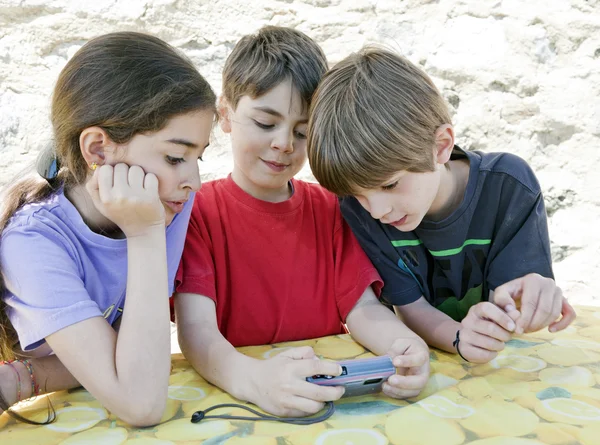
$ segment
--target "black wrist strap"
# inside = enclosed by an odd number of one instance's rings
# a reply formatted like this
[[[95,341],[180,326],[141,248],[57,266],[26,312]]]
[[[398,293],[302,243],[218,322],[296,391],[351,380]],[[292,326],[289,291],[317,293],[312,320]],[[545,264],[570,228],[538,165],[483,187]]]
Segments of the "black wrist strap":
[[[458,354],[464,361],[469,362],[461,353],[459,348],[460,338],[460,330],[457,330],[456,335],[456,337],[452,344],[455,348]]]
[[[235,420],[258,421],[273,421],[298,425],[309,425],[327,420],[335,411],[334,403],[330,401],[326,403],[326,412],[316,417],[301,418],[295,417],[284,418],[280,417],[267,415],[263,414],[258,411],[246,406],[238,404],[221,404],[212,406],[202,411],[198,411],[193,414],[191,418],[191,423],[197,423],[205,419],[220,419]],[[240,408],[248,411],[256,415],[257,417],[234,416],[226,414],[222,415],[205,415],[209,412],[221,408]]]

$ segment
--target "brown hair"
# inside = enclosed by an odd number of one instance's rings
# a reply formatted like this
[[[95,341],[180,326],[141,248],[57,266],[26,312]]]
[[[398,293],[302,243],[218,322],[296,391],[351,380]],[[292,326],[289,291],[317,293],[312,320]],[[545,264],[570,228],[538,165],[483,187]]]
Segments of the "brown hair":
[[[333,67],[324,77],[313,97],[307,135],[308,158],[313,174],[322,186],[339,195],[352,195],[358,188],[369,189],[381,186],[400,171],[425,172],[434,170],[435,131],[440,125],[452,123],[447,106],[443,98],[429,77],[419,68],[406,59],[390,51],[375,47],[366,47],[357,53],[351,54]]]
[[[322,50],[313,40],[303,33],[291,28],[271,26],[262,27],[256,34],[247,35],[240,39],[226,61],[222,77],[222,85],[223,95],[230,105],[235,109],[241,97],[247,95],[254,99],[262,95],[286,79],[290,79],[302,98],[305,105],[309,105],[313,94],[320,80],[327,69],[327,60]]]
[[[45,150],[40,154],[50,162],[55,159],[59,174],[46,180],[38,176],[18,181],[4,192],[0,217],[0,232],[4,230],[12,215],[23,205],[43,200],[62,188],[85,182],[89,169],[82,155],[78,140],[83,129],[93,126],[102,127],[115,143],[124,144],[137,134],[159,131],[175,116],[198,110],[214,110],[216,119],[215,95],[210,86],[190,61],[168,44],[154,36],[133,32],[116,32],[97,37],[84,44],[67,63],[60,74],[53,92],[51,110],[54,144],[50,151]],[[2,298],[0,302],[0,360],[6,360],[14,357],[12,346],[16,340],[16,335],[5,313],[5,304]],[[0,296],[4,295],[7,289],[0,274]],[[7,409],[6,404],[0,395],[0,409]],[[42,170],[49,169],[47,164]]]

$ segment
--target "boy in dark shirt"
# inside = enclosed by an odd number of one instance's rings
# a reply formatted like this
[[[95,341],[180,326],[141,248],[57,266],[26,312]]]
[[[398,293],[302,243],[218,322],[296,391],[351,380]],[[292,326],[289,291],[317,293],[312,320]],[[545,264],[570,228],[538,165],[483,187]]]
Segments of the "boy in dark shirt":
[[[547,327],[553,332],[563,329],[573,321],[575,314],[553,279],[546,215],[541,190],[533,172],[523,159],[507,153],[485,153],[464,151],[454,144],[454,132],[444,99],[426,74],[407,60],[386,50],[368,48],[346,58],[328,72],[313,98],[308,136],[309,161],[314,175],[323,186],[341,197],[342,213],[384,280],[382,295],[411,328],[431,345],[447,351],[458,352],[465,360],[484,363],[493,359],[514,333],[531,332]]]

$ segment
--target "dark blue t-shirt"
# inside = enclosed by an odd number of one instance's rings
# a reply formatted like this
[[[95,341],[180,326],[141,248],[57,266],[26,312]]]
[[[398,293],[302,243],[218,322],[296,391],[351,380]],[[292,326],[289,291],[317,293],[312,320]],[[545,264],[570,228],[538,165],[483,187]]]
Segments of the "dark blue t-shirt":
[[[456,146],[451,159],[467,158],[470,164],[468,182],[462,203],[451,215],[440,221],[423,220],[414,231],[405,233],[372,218],[353,196],[340,199],[342,213],[384,281],[382,296],[389,303],[400,306],[414,302],[423,295],[429,303],[458,321],[463,319],[472,305],[489,298],[489,291],[507,282],[531,273],[553,278],[546,214],[540,186],[533,172],[524,160],[509,153],[483,153],[475,151],[466,152]]]

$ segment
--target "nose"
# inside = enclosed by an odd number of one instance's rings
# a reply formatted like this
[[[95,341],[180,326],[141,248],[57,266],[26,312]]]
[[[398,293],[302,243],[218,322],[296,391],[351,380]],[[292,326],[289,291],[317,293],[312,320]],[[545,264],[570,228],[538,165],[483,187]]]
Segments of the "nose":
[[[181,184],[182,188],[186,189],[186,188],[194,192],[199,190],[201,186],[201,181],[198,163],[196,162],[188,162],[190,167],[185,173],[185,175]]]
[[[357,197],[360,204],[371,214],[372,218],[379,220],[386,216],[392,211],[392,207],[385,195],[381,193],[376,193],[368,197]]]
[[[271,148],[279,150],[287,153],[291,153],[294,149],[293,144],[293,129],[282,128],[278,133],[274,135],[271,145]]]

